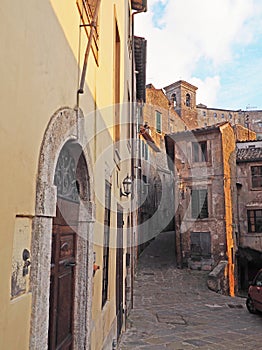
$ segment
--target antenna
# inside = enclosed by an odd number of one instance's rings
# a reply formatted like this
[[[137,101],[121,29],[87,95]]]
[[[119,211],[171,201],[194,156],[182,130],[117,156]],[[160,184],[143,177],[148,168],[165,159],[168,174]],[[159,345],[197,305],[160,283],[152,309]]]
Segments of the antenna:
[[[255,106],[250,106],[250,103],[247,107],[246,105],[246,110],[253,110],[258,108]]]

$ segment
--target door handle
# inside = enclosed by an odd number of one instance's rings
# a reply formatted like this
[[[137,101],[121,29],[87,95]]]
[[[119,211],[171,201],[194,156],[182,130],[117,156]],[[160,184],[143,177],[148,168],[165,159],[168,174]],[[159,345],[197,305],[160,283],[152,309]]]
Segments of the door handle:
[[[65,262],[64,265],[65,268],[72,267],[76,266],[76,263],[74,262]]]

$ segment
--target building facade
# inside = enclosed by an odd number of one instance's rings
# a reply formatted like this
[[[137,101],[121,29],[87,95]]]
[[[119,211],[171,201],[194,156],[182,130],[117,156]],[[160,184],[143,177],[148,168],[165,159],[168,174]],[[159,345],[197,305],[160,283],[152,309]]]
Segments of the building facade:
[[[262,264],[262,142],[260,141],[252,142],[243,142],[237,143],[237,152],[236,156],[237,164],[237,211],[239,227],[238,230],[238,250],[237,254],[239,275],[239,291],[246,291],[249,285],[249,282],[252,281]]]
[[[166,136],[167,158],[170,170],[174,173],[174,203],[176,242],[176,258],[179,266],[187,266],[191,268],[211,270],[222,262],[226,264],[225,278],[221,277],[221,290],[232,295],[237,291],[239,286],[238,277],[239,268],[236,263],[236,255],[240,254],[241,247],[238,251],[238,242],[239,232],[237,210],[236,165],[235,142],[253,140],[260,137],[259,111],[236,111],[213,108],[200,104],[196,104],[197,87],[182,80],[161,89],[157,89],[151,84],[147,85],[147,103],[144,108],[144,121],[150,120],[150,132],[157,144],[161,141],[161,133],[157,132],[164,125],[170,138]],[[200,210],[200,214],[196,213]]]
[[[1,242],[2,286],[0,290],[0,338],[6,349],[90,349],[95,350],[112,349],[125,325],[125,316],[131,296],[130,281],[130,257],[133,253],[131,240],[137,235],[130,197],[130,189],[122,185],[126,178],[129,185],[132,172],[132,145],[130,141],[135,110],[132,102],[136,100],[134,71],[133,38],[134,13],[146,11],[146,1],[114,0],[80,0],[64,3],[56,0],[14,4],[4,0],[1,7],[5,14],[1,23],[0,37],[4,47],[1,65],[1,162],[2,192],[4,199],[1,205]]]
[[[235,268],[235,257],[237,250],[237,238],[238,234],[237,223],[237,215],[236,166],[236,155],[235,150],[236,136],[242,134],[235,129],[227,122],[215,125],[171,134],[166,136],[167,154],[174,160],[169,164],[174,176],[174,188],[176,247],[177,264],[181,267],[188,267],[192,269],[207,270],[211,271],[221,262],[225,262],[226,266],[220,288],[221,292],[234,295],[237,285],[237,272]],[[244,140],[251,131],[241,129]],[[251,137],[256,138],[253,132]]]
[[[258,139],[262,139],[262,111],[260,110],[253,109],[249,106],[247,106],[246,110],[231,110],[220,108],[212,108],[200,103],[196,104],[197,87],[194,86],[185,81],[180,80],[164,88],[165,93],[173,108],[188,127],[193,129],[193,128],[209,126],[226,121],[231,123],[231,125],[235,125],[239,124],[246,128],[247,128],[256,133]]]

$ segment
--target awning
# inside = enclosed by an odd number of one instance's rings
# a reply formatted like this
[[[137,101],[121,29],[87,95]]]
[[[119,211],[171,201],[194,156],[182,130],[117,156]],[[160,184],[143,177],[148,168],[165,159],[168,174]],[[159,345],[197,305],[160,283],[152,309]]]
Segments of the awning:
[[[140,127],[140,133],[147,142],[150,147],[156,152],[161,152],[161,151],[157,145],[155,143],[153,139],[146,129],[144,127]]]

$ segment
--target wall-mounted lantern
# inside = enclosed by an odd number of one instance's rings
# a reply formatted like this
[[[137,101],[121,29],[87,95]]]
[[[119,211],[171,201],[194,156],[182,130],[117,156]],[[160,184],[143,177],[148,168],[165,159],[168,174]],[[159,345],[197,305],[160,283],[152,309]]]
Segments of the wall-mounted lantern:
[[[180,182],[179,187],[180,194],[182,199],[185,199],[185,188],[184,183]]]
[[[124,196],[127,197],[128,197],[131,192],[132,182],[131,177],[130,177],[127,175],[125,179],[124,179],[122,183],[123,187],[123,192],[122,190],[122,186],[120,189],[120,197]]]
[[[30,260],[29,262],[30,257],[30,253],[28,249],[24,249],[22,253],[22,258],[24,263],[23,266],[23,276],[24,278],[27,274],[28,276],[29,271],[29,267],[31,264]]]

